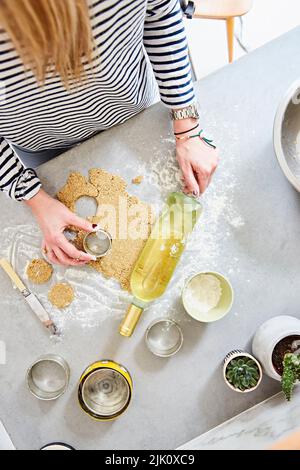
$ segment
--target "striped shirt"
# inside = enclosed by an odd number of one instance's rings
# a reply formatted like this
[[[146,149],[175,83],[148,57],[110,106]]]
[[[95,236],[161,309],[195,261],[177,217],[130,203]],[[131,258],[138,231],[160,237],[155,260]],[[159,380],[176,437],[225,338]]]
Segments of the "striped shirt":
[[[156,78],[162,102],[169,108],[181,108],[194,102],[194,93],[191,78],[186,39],[179,0],[89,0],[91,23],[96,46],[93,57],[93,70],[87,71],[87,78],[78,89],[66,90],[59,77],[54,77],[49,73],[44,87],[40,88],[32,72],[24,72],[23,65],[6,33],[0,30],[0,189],[14,199],[19,201],[30,199],[40,190],[41,184],[34,170],[30,168],[25,168],[13,147],[15,145],[23,149],[38,152],[48,149],[68,148],[96,133],[128,119],[153,103],[156,93]]]

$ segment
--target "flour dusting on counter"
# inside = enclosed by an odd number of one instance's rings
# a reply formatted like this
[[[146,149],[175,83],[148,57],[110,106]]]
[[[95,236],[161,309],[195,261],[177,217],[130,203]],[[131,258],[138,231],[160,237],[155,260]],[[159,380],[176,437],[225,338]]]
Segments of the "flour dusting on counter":
[[[26,267],[31,259],[40,257],[41,236],[37,236],[37,227],[33,225],[24,225],[7,228],[3,232],[3,238],[6,242],[6,247],[0,252],[1,256],[9,259],[15,269],[28,287],[39,299],[62,334],[61,338],[71,329],[73,324],[78,324],[84,328],[95,328],[109,317],[121,318],[130,300],[130,294],[120,289],[117,282],[111,279],[106,279],[100,274],[89,267],[66,267],[54,265],[53,275],[48,283],[41,285],[32,284],[26,274]],[[48,291],[57,283],[68,282],[74,289],[76,295],[72,305],[62,310],[55,308],[48,299]],[[11,302],[12,292],[8,290],[2,302]],[[15,291],[14,295],[24,302],[22,295]],[[24,315],[29,313],[24,308]]]
[[[233,235],[243,229],[245,223],[243,217],[239,212],[237,204],[241,187],[240,183],[237,179],[238,167],[242,163],[240,157],[241,152],[237,127],[233,122],[223,124],[217,127],[216,119],[213,114],[203,111],[201,116],[208,124],[205,128],[205,135],[209,138],[214,138],[220,152],[220,164],[207,191],[200,199],[204,210],[199,222],[190,237],[182,260],[174,274],[166,294],[151,306],[151,316],[159,316],[161,311],[167,311],[170,317],[175,318],[178,322],[191,320],[184,313],[177,300],[187,278],[201,270],[219,271],[227,275],[238,274],[240,269],[238,256],[227,256],[228,260],[224,266],[224,258],[226,259],[226,245]],[[160,204],[162,204],[169,192],[181,190],[182,174],[178,166],[175,155],[175,145],[174,138],[171,133],[167,136],[161,136],[161,142],[154,144],[152,161],[147,164],[141,159],[137,170],[145,175],[144,185],[152,186],[160,194]],[[222,142],[227,142],[227,147],[222,147]],[[157,303],[161,306],[158,310]]]
[[[221,162],[211,185],[200,200],[205,210],[188,242],[183,258],[177,268],[165,294],[149,307],[149,318],[154,319],[162,313],[179,321],[191,321],[180,305],[180,294],[186,280],[193,274],[201,270],[220,271],[227,275],[239,273],[239,258],[228,254],[226,263],[226,244],[234,234],[243,229],[244,221],[237,208],[238,193],[240,185],[234,172],[232,162],[239,162],[240,151],[238,138],[234,123],[224,124],[217,133],[219,143],[231,141],[227,148],[221,148]],[[109,318],[121,319],[131,300],[131,295],[120,289],[116,281],[105,278],[99,273],[88,267],[70,268],[55,266],[53,276],[48,284],[41,286],[32,285],[26,276],[26,266],[31,259],[41,256],[40,247],[42,237],[37,235],[37,227],[32,224],[7,228],[3,232],[3,240],[6,240],[6,249],[0,254],[9,258],[18,273],[38,297],[60,330],[65,334],[72,329],[72,325],[77,324],[86,329],[100,326],[102,322]],[[156,204],[160,210],[168,193],[180,189],[182,176],[176,161],[173,136],[161,136],[161,142],[154,144],[152,161],[146,162],[141,159],[126,163],[133,177],[139,174],[144,175],[143,185],[135,185],[135,190],[147,194],[147,202]],[[53,307],[48,300],[48,291],[57,282],[67,282],[73,286],[76,294],[73,304],[62,311]],[[210,134],[216,134],[213,116],[206,116],[207,121],[211,123]],[[12,292],[6,292],[4,302],[11,300]]]

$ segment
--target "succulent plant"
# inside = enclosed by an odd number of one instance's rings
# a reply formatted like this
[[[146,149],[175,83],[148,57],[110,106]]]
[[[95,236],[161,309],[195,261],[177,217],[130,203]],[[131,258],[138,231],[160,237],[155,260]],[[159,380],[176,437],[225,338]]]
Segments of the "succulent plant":
[[[233,387],[242,391],[252,388],[256,386],[260,378],[260,371],[257,364],[252,358],[245,356],[240,356],[232,359],[228,364],[226,370],[226,378]]]
[[[288,353],[284,355],[283,366],[283,371],[282,375],[281,380],[282,389],[284,393],[287,400],[290,401],[291,399],[294,386],[297,381],[300,380],[300,354]]]

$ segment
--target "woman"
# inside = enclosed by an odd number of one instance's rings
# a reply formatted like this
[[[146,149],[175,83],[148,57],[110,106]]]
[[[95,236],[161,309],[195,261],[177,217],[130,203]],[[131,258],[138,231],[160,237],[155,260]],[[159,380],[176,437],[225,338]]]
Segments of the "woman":
[[[31,209],[43,233],[43,249],[51,263],[70,265],[81,265],[91,260],[90,256],[79,251],[67,241],[63,234],[64,228],[71,224],[87,231],[92,231],[94,227],[88,222],[76,216],[63,205],[45,192],[33,168],[98,132],[126,120],[153,103],[156,92],[154,75],[158,84],[162,102],[169,108],[173,119],[177,156],[185,182],[185,190],[196,196],[204,192],[217,165],[217,152],[200,138],[189,137],[200,131],[190,70],[186,40],[179,1],[173,0],[0,0],[0,74],[2,94],[0,105],[0,189],[17,201],[21,201]]]

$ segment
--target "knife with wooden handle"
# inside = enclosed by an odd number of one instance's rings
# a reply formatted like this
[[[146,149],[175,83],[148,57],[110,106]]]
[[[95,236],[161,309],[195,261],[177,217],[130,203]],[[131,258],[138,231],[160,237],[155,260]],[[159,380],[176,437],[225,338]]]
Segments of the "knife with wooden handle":
[[[5,259],[0,259],[0,265],[10,278],[22,294],[32,310],[48,330],[53,334],[57,334],[57,329],[53,322],[50,318],[47,312],[34,294],[30,292],[23,282],[19,277],[9,262]]]

